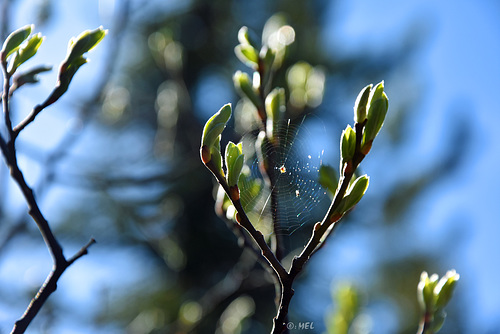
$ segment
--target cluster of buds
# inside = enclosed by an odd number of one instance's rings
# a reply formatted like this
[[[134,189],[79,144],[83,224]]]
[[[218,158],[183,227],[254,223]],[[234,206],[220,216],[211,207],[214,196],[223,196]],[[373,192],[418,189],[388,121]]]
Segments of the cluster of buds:
[[[426,271],[422,272],[417,290],[417,295],[420,307],[424,315],[421,326],[425,328],[422,332],[425,334],[435,333],[439,331],[443,324],[446,316],[444,309],[451,299],[456,284],[461,276],[454,270],[450,270],[440,280],[437,274],[434,274],[429,277]]]
[[[243,168],[244,160],[244,155],[242,151],[242,143],[235,144],[229,141],[225,150],[225,158],[226,174],[222,167],[222,156],[220,146],[221,135],[227,123],[231,116],[232,110],[230,104],[226,104],[215,114],[207,121],[204,127],[201,144],[200,153],[202,161],[211,172],[216,176],[218,180],[224,179],[228,186],[230,193],[231,199],[235,200],[239,200],[239,195],[238,182]]]
[[[365,156],[370,151],[373,141],[379,132],[384,122],[388,108],[388,98],[384,91],[384,82],[382,81],[374,87],[370,84],[363,89],[358,96],[354,108],[354,121],[359,124],[364,124],[363,131],[363,135],[361,145],[361,151]]]
[[[34,27],[33,25],[27,25],[12,32],[6,39],[0,52],[0,59],[2,63],[6,63],[9,57],[12,56],[8,72],[11,76],[17,69],[21,65],[34,56],[37,52],[44,39],[40,33],[30,35]]]
[[[44,108],[45,107],[57,101],[67,90],[72,79],[79,68],[88,61],[84,56],[84,54],[94,48],[104,37],[108,32],[101,27],[93,30],[87,30],[83,32],[77,37],[70,39],[66,58],[59,67],[58,80],[54,89],[43,104]],[[0,51],[0,62],[6,67],[8,62],[8,75],[12,76],[20,66],[35,55],[45,38],[39,33],[32,35],[33,25],[27,25],[12,32],[6,39]],[[52,68],[44,66],[38,67],[20,75],[16,79],[16,88],[26,83],[34,83],[38,81],[36,75],[42,72],[48,71]]]
[[[341,166],[352,161],[357,152],[364,156],[369,153],[372,146],[373,141],[379,132],[384,122],[388,107],[388,98],[384,91],[384,82],[382,81],[374,87],[371,84],[362,89],[357,98],[354,107],[354,118],[355,124],[354,129],[349,125],[343,130],[340,143],[341,159]],[[360,135],[356,134],[360,131]]]
[[[361,161],[370,151],[373,141],[383,125],[388,108],[388,98],[384,91],[384,85],[383,81],[374,86],[372,84],[368,85],[362,89],[357,98],[354,107],[354,128],[349,125],[342,131],[340,142],[340,179],[342,182],[347,175],[353,175],[358,165]],[[358,177],[345,188],[345,194],[331,214],[329,218],[332,223],[339,220],[343,215],[354,207],[361,199],[364,195],[368,187],[369,178],[366,174]],[[337,191],[339,179],[336,176],[333,168],[329,166],[322,166],[320,169],[320,183],[334,195]]]

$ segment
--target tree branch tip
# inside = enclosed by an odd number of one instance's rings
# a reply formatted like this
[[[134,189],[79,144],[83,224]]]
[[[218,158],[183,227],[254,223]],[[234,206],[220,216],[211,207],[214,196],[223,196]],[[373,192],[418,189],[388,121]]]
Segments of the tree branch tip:
[[[68,266],[72,264],[77,260],[83,256],[88,254],[88,248],[94,244],[98,242],[92,237],[74,256],[67,261]]]

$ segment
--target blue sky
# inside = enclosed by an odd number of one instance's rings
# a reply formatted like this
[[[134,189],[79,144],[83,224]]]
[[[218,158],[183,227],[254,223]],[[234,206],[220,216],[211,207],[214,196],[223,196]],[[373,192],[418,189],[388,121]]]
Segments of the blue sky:
[[[329,52],[347,56],[367,49],[376,52],[388,47],[401,40],[402,34],[415,23],[424,28],[427,38],[411,64],[411,76],[407,80],[423,83],[420,98],[414,108],[418,115],[411,118],[412,125],[407,128],[412,134],[413,159],[402,163],[401,173],[426,165],[426,160],[439,159],[446,148],[442,144],[456,118],[465,117],[471,134],[469,143],[462,148],[465,152],[465,157],[458,170],[447,179],[437,184],[414,207],[413,216],[416,226],[412,234],[418,247],[430,247],[458,229],[464,237],[451,249],[444,254],[436,254],[449,268],[443,267],[441,274],[454,266],[462,275],[459,288],[466,304],[469,332],[482,333],[498,329],[500,313],[500,290],[497,284],[500,273],[500,244],[497,239],[500,234],[500,207],[497,203],[500,182],[496,174],[499,162],[500,132],[495,128],[500,119],[497,85],[500,74],[500,38],[499,3],[494,1],[450,1],[342,1],[330,10],[332,18],[325,31],[324,40]],[[398,99],[394,95],[404,93],[397,87],[391,87],[391,78],[386,78],[386,89],[391,100],[391,108],[397,107]],[[370,187],[376,188],[379,181],[373,176]]]

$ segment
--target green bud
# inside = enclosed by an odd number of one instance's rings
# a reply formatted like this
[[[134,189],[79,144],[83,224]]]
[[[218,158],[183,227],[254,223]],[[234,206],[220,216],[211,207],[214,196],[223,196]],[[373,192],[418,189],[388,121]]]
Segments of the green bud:
[[[369,98],[370,103],[377,100],[377,99],[381,98],[384,91],[384,81],[382,81],[379,83],[371,90]]]
[[[72,62],[81,57],[87,52],[93,49],[104,37],[107,33],[107,29],[105,31],[101,25],[99,28],[92,30],[87,30],[82,32],[79,36],[71,38],[68,45],[68,53],[65,62],[69,66]],[[80,63],[80,61],[77,62]]]
[[[353,128],[349,125],[348,125],[345,130],[343,130],[341,138],[341,157],[343,162],[347,162],[351,160],[352,160],[353,157],[355,152],[356,146],[356,134]]]
[[[368,187],[369,183],[369,178],[367,175],[363,175],[358,177],[351,186],[349,191],[344,198],[345,202],[342,208],[343,213],[344,213],[352,209],[361,199],[364,195]]]
[[[66,59],[61,63],[59,67],[58,80],[55,88],[44,103],[45,107],[57,101],[67,90],[74,76],[80,67],[89,61],[82,55],[94,48],[104,37],[108,32],[101,27],[91,31],[89,30],[82,32],[78,37],[70,39],[68,46],[68,51]]]
[[[367,144],[373,141],[382,127],[384,123],[385,117],[387,113],[387,109],[389,108],[389,100],[384,92],[382,92],[381,97],[374,101],[370,101],[370,107],[368,111],[367,120],[363,134],[363,138],[362,145]]]
[[[227,177],[227,181],[229,186],[237,185],[240,174],[243,166],[244,160],[244,156],[242,152],[242,142],[236,145],[230,141],[226,147],[226,157]]]
[[[448,303],[451,299],[456,284],[460,277],[455,270],[449,270],[439,281],[434,290],[434,294],[437,295],[436,308],[443,309]]]
[[[238,34],[238,40],[240,43],[241,44],[247,44],[251,45],[249,38],[248,27],[244,26],[243,26],[239,29]]]
[[[278,131],[278,125],[281,120],[283,115],[285,111],[285,90],[282,88],[275,88],[268,94],[265,100],[265,108],[267,116],[267,123],[266,127],[267,133],[268,138],[272,140],[274,138],[274,134]]]
[[[246,72],[236,71],[233,77],[233,81],[236,88],[240,93],[241,95],[246,97],[254,104],[257,109],[259,109],[261,105],[261,101],[260,101],[258,92],[253,86],[249,76]]]
[[[260,58],[264,60],[265,67],[266,71],[264,72],[270,72],[272,71],[267,71],[267,69],[271,69],[276,56],[276,52],[272,49],[267,47],[268,46],[264,46],[261,50],[259,54]]]
[[[44,39],[45,38],[39,33],[32,36],[28,41],[26,45],[19,48],[17,53],[12,64],[10,72],[12,73],[15,72],[18,67],[36,54],[38,50]]]
[[[359,94],[358,95],[355,102],[354,109],[354,121],[357,123],[361,123],[365,121],[367,113],[367,109],[368,99],[370,95],[373,85],[371,84],[363,88]]]
[[[434,289],[437,284],[438,276],[437,274],[433,274],[429,279],[428,273],[424,271],[421,275],[419,283],[417,289],[417,295],[420,306],[423,312],[434,312],[435,301],[436,297],[434,293]]]
[[[255,142],[256,154],[257,154],[258,160],[262,166],[263,170],[268,170],[269,166],[269,159],[266,153],[266,148],[267,150],[268,145],[270,145],[269,139],[264,131],[260,131]]]
[[[224,129],[228,121],[231,116],[231,104],[226,104],[206,122],[203,130],[201,146],[206,146],[210,148],[216,144],[216,142]],[[207,161],[203,161],[206,163]]]
[[[202,138],[200,153],[202,161],[205,165],[211,164],[209,169],[214,173],[216,173],[221,176],[225,175],[222,169],[222,156],[220,150],[220,144],[221,134],[225,127],[231,115],[231,104],[226,104],[215,114],[207,121],[204,127]]]
[[[246,44],[240,44],[235,47],[235,53],[239,60],[243,63],[249,67],[253,69],[257,69],[258,67],[259,59],[259,55],[257,51],[253,46]]]
[[[222,136],[218,135],[214,143],[210,148],[210,162],[212,163],[213,169],[212,171],[217,173],[222,176],[224,176],[224,173],[222,169],[222,155],[220,151],[220,141],[221,137]]]
[[[255,36],[249,31],[248,27],[244,26],[242,26],[238,32],[238,40],[240,44],[246,45],[250,45],[255,48],[258,48],[258,45],[255,40]]]
[[[27,25],[20,28],[11,33],[6,39],[0,52],[0,57],[2,62],[5,62],[10,55],[17,51],[22,43],[27,39],[35,25]]]

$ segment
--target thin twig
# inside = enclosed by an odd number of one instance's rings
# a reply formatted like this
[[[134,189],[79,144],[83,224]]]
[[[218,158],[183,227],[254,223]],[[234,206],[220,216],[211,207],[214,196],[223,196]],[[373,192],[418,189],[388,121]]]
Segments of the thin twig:
[[[50,295],[56,290],[58,280],[65,270],[76,260],[87,253],[87,248],[96,241],[93,239],[68,261],[64,256],[62,248],[53,233],[47,221],[43,215],[39,207],[32,189],[28,185],[21,170],[18,165],[15,143],[16,138],[20,131],[35,118],[38,113],[44,108],[40,106],[35,107],[33,115],[28,117],[28,121],[21,124],[26,124],[14,132],[10,116],[9,102],[10,94],[10,81],[11,77],[7,69],[7,60],[1,62],[4,79],[4,83],[2,93],[2,104],[4,115],[4,119],[9,135],[8,141],[0,135],[0,148],[2,152],[6,163],[9,168],[11,176],[18,185],[24,197],[29,209],[29,213],[37,225],[40,232],[51,255],[53,262],[53,268],[36,295],[32,300],[22,317],[16,322],[12,330],[12,334],[24,333],[28,326],[38,313],[41,308]]]
[[[82,256],[88,253],[88,248],[96,241],[92,238],[89,242],[78,251],[71,259],[67,260],[64,257],[57,262],[54,268],[47,277],[47,279],[41,287],[36,295],[32,300],[22,317],[15,324],[10,334],[15,334],[24,333],[27,327],[36,316],[43,305],[48,298],[57,288],[57,282],[66,269],[78,259]]]
[[[263,256],[271,267],[276,273],[281,282],[288,274],[282,264],[278,260],[267,243],[262,233],[256,230],[254,226],[249,219],[244,210],[239,199],[232,196],[228,184],[224,177],[217,172],[214,172],[215,168],[210,160],[206,165],[212,172],[221,186],[228,195],[238,214],[237,220],[242,227],[248,231],[261,250]]]
[[[45,107],[44,105],[36,105],[28,115],[28,116],[12,129],[13,133],[13,138],[15,139],[24,128],[32,122],[33,122],[36,117]]]

